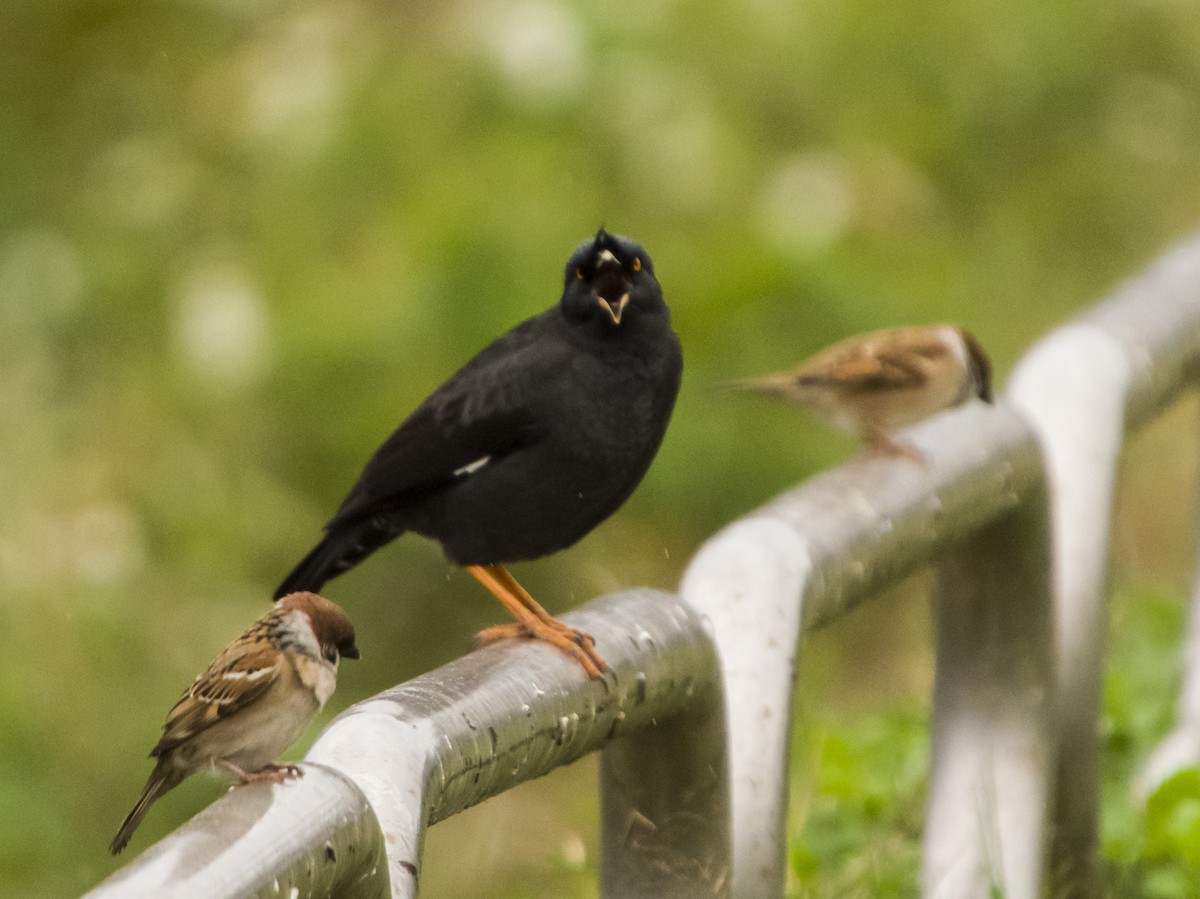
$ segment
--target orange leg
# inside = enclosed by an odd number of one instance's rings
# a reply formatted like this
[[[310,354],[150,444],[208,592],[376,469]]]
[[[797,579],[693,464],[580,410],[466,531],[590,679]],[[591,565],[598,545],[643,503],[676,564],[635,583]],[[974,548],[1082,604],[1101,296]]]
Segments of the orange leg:
[[[866,436],[866,441],[870,450],[878,454],[896,457],[906,458],[921,465],[926,465],[925,456],[916,448],[908,444],[896,440],[885,430],[881,428],[874,428]]]
[[[593,679],[600,679],[609,667],[595,648],[595,641],[589,634],[569,627],[551,615],[535,601],[502,565],[466,565],[466,570],[494,595],[519,622],[514,625],[501,625],[485,629],[476,638],[480,644],[513,637],[540,639],[554,645],[573,657]]]

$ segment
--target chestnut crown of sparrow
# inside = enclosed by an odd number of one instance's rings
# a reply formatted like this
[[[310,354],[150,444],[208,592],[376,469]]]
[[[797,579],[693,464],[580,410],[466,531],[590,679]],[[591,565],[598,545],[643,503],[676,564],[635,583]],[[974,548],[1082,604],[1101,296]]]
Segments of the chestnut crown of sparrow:
[[[354,628],[339,606],[317,594],[304,592],[287,595],[228,646],[190,686],[167,714],[162,736],[149,755],[158,760],[135,806],[126,818],[109,848],[114,855],[123,849],[153,802],[197,770],[224,768],[244,783],[261,780],[276,781],[301,774],[299,767],[275,765],[274,760],[302,735],[334,690],[340,658],[358,659]]]

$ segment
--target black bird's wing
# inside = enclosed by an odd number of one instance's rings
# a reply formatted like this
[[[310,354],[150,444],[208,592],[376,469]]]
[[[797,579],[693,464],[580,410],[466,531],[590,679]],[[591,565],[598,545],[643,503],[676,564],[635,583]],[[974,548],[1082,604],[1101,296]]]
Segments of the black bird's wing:
[[[532,345],[521,325],[480,353],[428,398],[389,437],[365,466],[362,475],[327,527],[328,531],[353,521],[402,508],[408,500],[439,489],[516,450],[535,444],[546,431],[542,400],[547,380],[561,377],[559,354],[545,345]]]
[[[404,508],[456,483],[506,455],[537,443],[547,431],[544,399],[569,363],[567,346],[546,336],[554,331],[553,310],[526,321],[489,345],[425,400],[377,450],[326,529],[326,535],[287,576],[274,595],[276,599],[298,590],[319,591],[326,581],[351,568],[404,531]]]

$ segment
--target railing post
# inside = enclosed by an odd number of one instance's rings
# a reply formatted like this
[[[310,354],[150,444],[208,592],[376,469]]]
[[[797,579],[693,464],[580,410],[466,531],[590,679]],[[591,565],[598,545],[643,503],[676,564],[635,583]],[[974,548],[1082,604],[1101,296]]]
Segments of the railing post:
[[[945,554],[939,566],[936,605],[936,668],[930,790],[927,807],[922,881],[924,896],[964,899],[1002,895],[1008,899],[1035,899],[1039,895],[1054,765],[1054,646],[1045,501],[1039,494],[1015,512],[981,530]]]
[[[600,784],[602,829],[600,896],[609,899],[687,899],[731,896],[728,789],[723,706],[718,695],[715,701],[612,742],[602,751]]]
[[[1133,374],[1123,348],[1103,329],[1087,322],[1059,328],[1024,355],[1011,379],[1007,397],[1028,417],[1041,446],[1052,503],[1053,586],[1056,612],[1059,757],[1051,869],[1054,896],[1087,897],[1101,895],[1098,871],[1098,723],[1100,716],[1106,621],[1107,577],[1116,470],[1125,431],[1125,412]]]
[[[732,848],[732,894],[739,899],[776,899],[783,895],[786,871],[786,825],[792,697],[800,647],[801,615],[806,583],[811,572],[810,557],[800,536],[784,522],[755,516],[727,527],[702,548],[686,571],[680,591],[685,602],[709,618],[720,655],[725,694],[725,728],[728,734],[729,788]]]

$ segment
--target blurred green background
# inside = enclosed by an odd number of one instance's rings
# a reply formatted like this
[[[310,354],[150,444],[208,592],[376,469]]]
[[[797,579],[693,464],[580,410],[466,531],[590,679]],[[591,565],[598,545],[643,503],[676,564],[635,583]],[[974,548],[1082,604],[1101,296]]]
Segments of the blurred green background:
[[[551,609],[563,610],[606,591],[643,584],[671,588],[703,536],[794,482],[855,452],[854,444],[789,409],[723,400],[711,391],[721,379],[783,367],[849,333],[894,324],[954,319],[974,329],[1004,374],[1030,341],[1098,297],[1200,221],[1200,8],[1186,0],[867,3],[863,0],[362,2],[8,2],[0,7],[0,633],[0,892],[50,898],[81,892],[116,867],[105,847],[150,769],[145,756],[172,701],[223,644],[262,612],[281,577],[309,547],[375,446],[418,401],[492,336],[557,300],[564,258],[601,224],[642,241],[653,256],[686,351],[685,383],[666,442],[643,486],[618,514],[572,550],[516,570]],[[904,895],[917,858],[930,665],[921,578],[815,637],[805,657],[794,804],[794,895]],[[1134,442],[1118,520],[1114,653],[1104,737],[1113,765],[1105,842],[1118,874],[1149,895],[1186,895],[1186,870],[1159,864],[1123,794],[1124,776],[1166,722],[1188,565],[1195,409],[1177,411]],[[590,759],[433,829],[422,895],[508,897],[595,894],[595,764]],[[498,605],[415,536],[398,542],[326,590],[357,622],[364,661],[348,668],[326,715],[463,653],[473,632],[504,617]],[[135,854],[220,793],[197,777],[158,804],[134,840]]]

